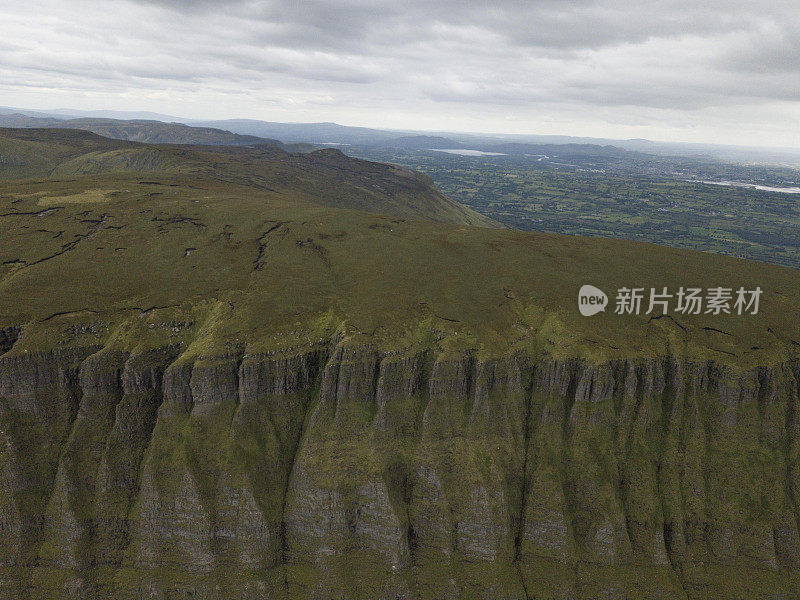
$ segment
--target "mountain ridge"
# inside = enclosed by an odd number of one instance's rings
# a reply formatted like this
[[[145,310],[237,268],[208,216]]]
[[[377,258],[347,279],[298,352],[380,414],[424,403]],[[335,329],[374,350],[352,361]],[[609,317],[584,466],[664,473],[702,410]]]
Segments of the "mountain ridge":
[[[207,145],[216,146],[220,145],[247,146],[262,144],[271,144],[295,152],[314,150],[312,145],[299,143],[285,143],[278,140],[248,135],[240,135],[221,129],[206,127],[198,127],[176,122],[167,123],[153,120],[122,120],[106,118],[50,118],[32,117],[19,113],[0,115],[0,127],[27,128],[52,128],[85,130],[112,139],[157,144]]]
[[[510,142],[525,144],[544,145],[548,144],[611,145],[628,150],[671,156],[705,156],[727,161],[771,163],[788,161],[797,165],[799,148],[759,146],[755,147],[735,145],[658,141],[639,138],[605,138],[551,134],[500,134],[430,130],[384,129],[342,125],[331,122],[303,123],[264,121],[257,119],[191,119],[151,113],[123,111],[88,111],[65,109],[46,111],[0,107],[0,113],[16,112],[43,117],[57,118],[87,116],[98,116],[125,119],[146,117],[164,121],[173,121],[201,127],[214,127],[232,130],[241,135],[252,135],[254,125],[259,128],[257,135],[280,138],[284,135],[272,135],[270,127],[279,126],[284,133],[289,132],[286,139],[316,142],[356,143],[368,134],[383,143],[394,138],[410,135],[427,135],[452,137],[465,144]],[[324,130],[309,134],[309,127],[324,126]],[[352,129],[356,137],[342,137],[342,133]],[[332,131],[337,131],[336,140],[329,137]]]
[[[7,157],[0,162],[0,178],[80,175],[89,176],[126,172],[202,177],[263,189],[282,189],[323,205],[358,209],[397,216],[498,227],[497,223],[442,195],[425,175],[400,167],[350,158],[333,149],[302,153],[290,153],[271,143],[246,146],[204,146],[147,144],[117,140],[78,130],[46,129],[0,129],[0,152]]]

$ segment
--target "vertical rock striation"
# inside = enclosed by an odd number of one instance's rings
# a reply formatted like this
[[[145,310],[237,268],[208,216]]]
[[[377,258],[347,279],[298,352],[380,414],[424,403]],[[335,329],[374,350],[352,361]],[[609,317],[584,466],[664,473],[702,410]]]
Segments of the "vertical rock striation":
[[[250,353],[247,348],[211,357],[189,356],[176,347],[130,352],[101,347],[16,354],[11,333],[0,364],[0,597],[6,598],[248,598],[613,598],[791,598],[800,595],[800,509],[800,411],[798,407],[798,364],[788,362],[741,373],[714,363],[685,362],[676,358],[621,360],[601,364],[516,352],[498,357],[425,348],[391,353],[349,340],[281,353]]]

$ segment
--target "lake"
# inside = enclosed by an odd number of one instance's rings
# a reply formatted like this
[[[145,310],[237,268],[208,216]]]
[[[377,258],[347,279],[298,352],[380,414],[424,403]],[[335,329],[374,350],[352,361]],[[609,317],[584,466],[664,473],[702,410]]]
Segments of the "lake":
[[[765,191],[794,194],[800,194],[800,187],[779,187],[767,186],[742,182],[728,181],[712,181],[702,180],[697,182],[714,185],[734,187],[742,187],[756,189]]]
[[[505,153],[491,152],[486,152],[477,150],[469,149],[430,149],[428,150],[442,152],[464,156],[497,156],[506,155]]]

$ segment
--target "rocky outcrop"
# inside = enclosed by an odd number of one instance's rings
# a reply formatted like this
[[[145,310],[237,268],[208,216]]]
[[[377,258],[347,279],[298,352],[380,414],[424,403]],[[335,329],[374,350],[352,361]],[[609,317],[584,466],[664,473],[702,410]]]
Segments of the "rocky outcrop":
[[[393,353],[341,339],[322,346],[269,354],[238,351],[206,358],[182,354],[179,346],[131,352],[98,347],[33,354],[9,352],[0,359],[0,597],[7,598],[556,598],[792,598],[800,595],[800,467],[799,363],[787,362],[742,372],[710,362],[688,362],[672,357],[591,363],[523,352],[488,358],[476,352],[445,352],[433,347]]]

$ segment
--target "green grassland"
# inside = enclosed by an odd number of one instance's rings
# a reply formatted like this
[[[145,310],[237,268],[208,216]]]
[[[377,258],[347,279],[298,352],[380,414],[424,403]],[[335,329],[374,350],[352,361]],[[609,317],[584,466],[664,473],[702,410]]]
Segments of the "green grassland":
[[[487,221],[442,196],[425,180],[403,169],[349,159],[334,150],[294,156],[276,149],[232,149],[205,151],[187,147],[143,146],[75,132],[5,130],[0,138],[0,155],[14,158],[0,186],[0,317],[6,326],[32,322],[61,323],[62,315],[114,322],[164,306],[177,311],[205,310],[216,339],[242,344],[258,339],[265,331],[313,329],[323,315],[388,343],[441,330],[461,335],[465,344],[504,347],[531,331],[553,351],[598,356],[687,352],[749,363],[791,352],[800,336],[800,279],[795,270],[642,243],[473,227]],[[611,310],[589,319],[578,315],[575,293],[584,282],[596,285],[610,293],[621,287],[761,287],[765,290],[759,315],[703,315],[656,319],[651,315],[619,316]],[[369,208],[382,216],[353,210]],[[23,173],[30,178],[11,180]]]

